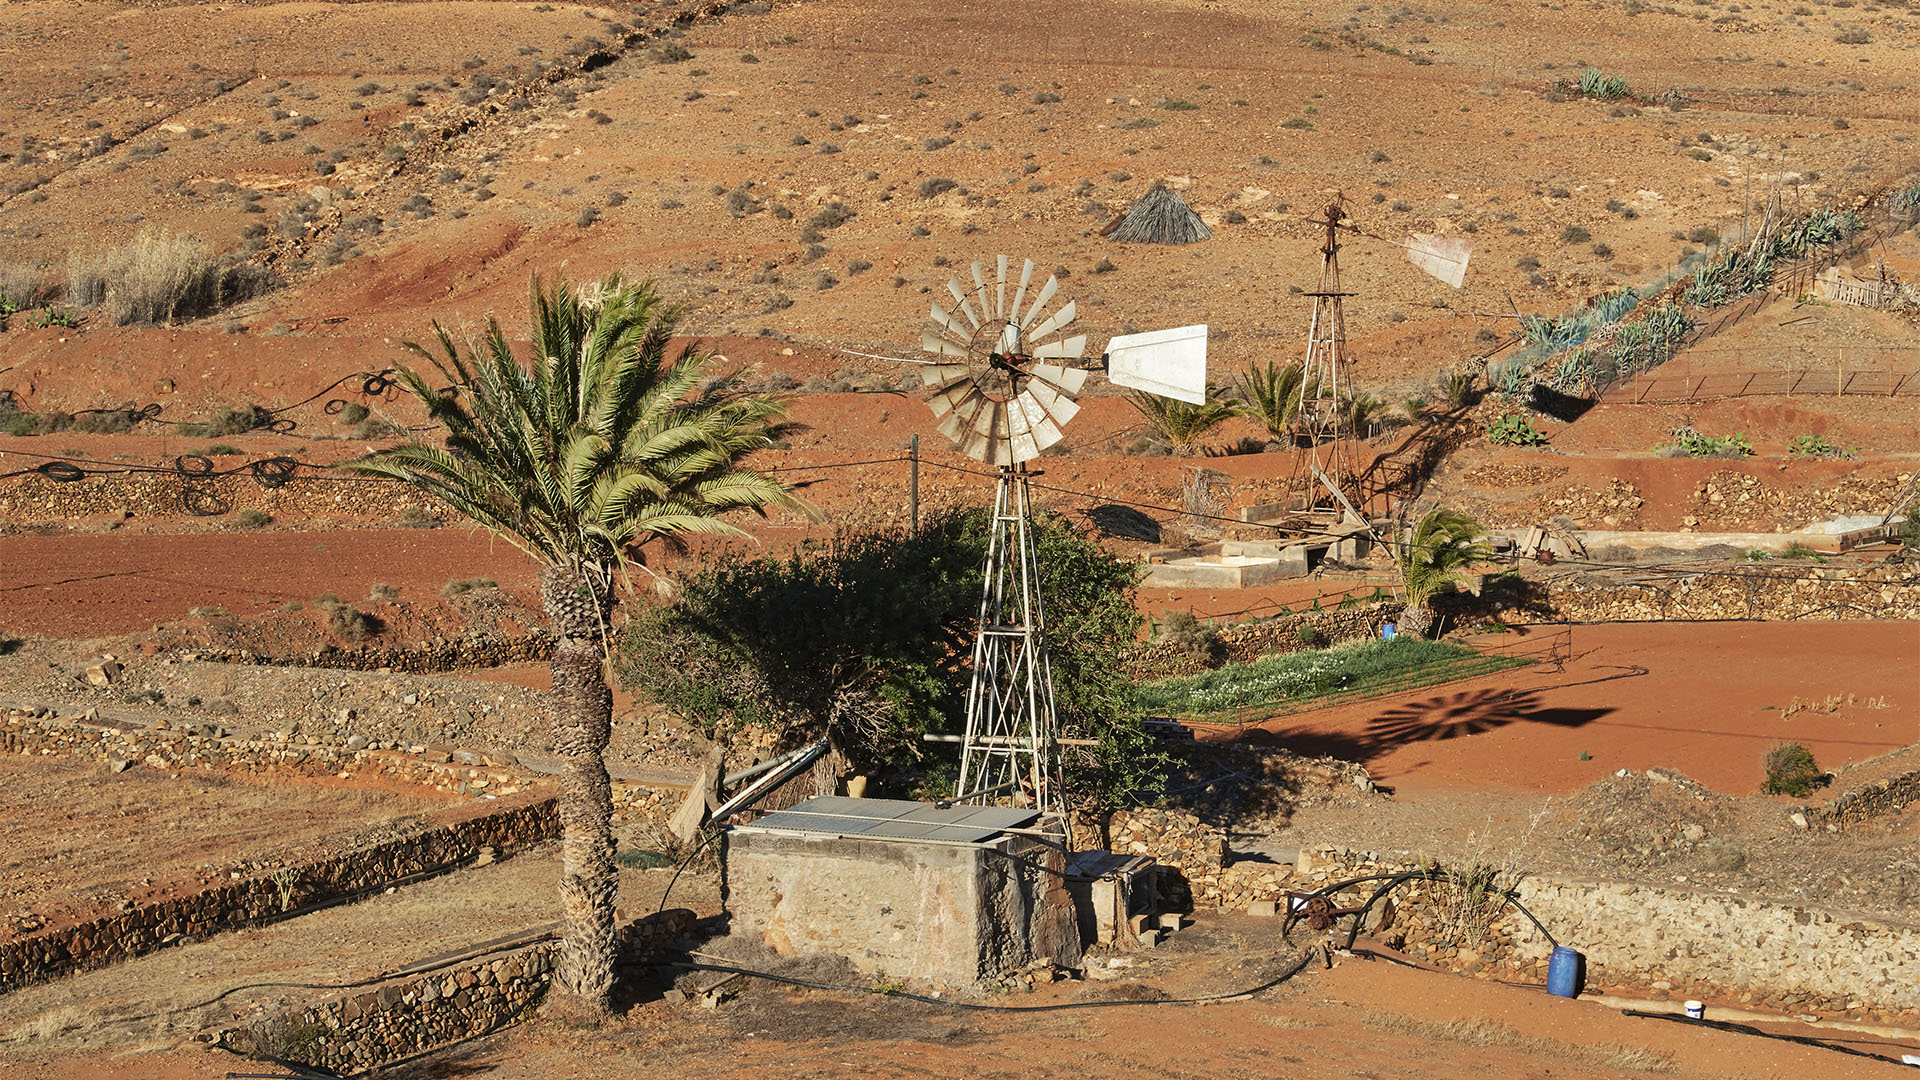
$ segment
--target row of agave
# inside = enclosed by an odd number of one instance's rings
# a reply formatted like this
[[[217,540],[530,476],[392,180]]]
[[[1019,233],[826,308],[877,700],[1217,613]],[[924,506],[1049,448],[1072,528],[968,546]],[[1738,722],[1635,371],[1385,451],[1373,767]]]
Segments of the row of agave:
[[[1522,318],[1521,334],[1527,348],[1513,359],[1488,367],[1489,388],[1506,399],[1523,400],[1536,382],[1566,394],[1595,395],[1614,382],[1658,366],[1673,355],[1696,323],[1684,309],[1717,307],[1768,287],[1783,261],[1801,258],[1846,242],[1863,228],[1858,214],[1823,206],[1777,226],[1759,243],[1745,247],[1729,245],[1697,266],[1680,295],[1680,304],[1669,299],[1631,322],[1622,321],[1641,307],[1641,296],[1630,287],[1603,297],[1583,309],[1557,318],[1531,315]],[[1889,196],[1890,208],[1920,215],[1920,184]]]

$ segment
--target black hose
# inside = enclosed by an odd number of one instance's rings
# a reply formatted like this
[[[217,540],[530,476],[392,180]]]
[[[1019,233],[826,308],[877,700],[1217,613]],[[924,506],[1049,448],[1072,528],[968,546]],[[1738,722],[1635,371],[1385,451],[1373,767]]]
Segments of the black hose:
[[[717,828],[700,841],[677,866],[660,898],[655,914],[657,915],[664,909],[667,898],[681,874],[699,853],[710,843],[726,831]]]
[[[666,966],[747,976],[810,989],[900,998],[967,1011],[1032,1013],[1108,1007],[1193,1005],[1244,998],[1263,992],[1287,981],[1304,969],[1316,952],[1309,947],[1284,972],[1254,987],[1226,993],[1186,998],[1155,1000],[1104,1000],[1069,1002],[1030,1006],[1009,1006],[957,1001],[917,994],[907,991],[826,983],[726,965],[690,962],[673,963]]]

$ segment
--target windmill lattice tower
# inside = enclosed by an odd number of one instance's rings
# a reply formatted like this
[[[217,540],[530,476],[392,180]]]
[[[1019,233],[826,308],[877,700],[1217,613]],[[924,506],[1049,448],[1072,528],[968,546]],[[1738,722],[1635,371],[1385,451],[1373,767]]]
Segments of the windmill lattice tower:
[[[1066,834],[1055,693],[1048,652],[1041,569],[1033,532],[1029,461],[1064,438],[1063,426],[1080,411],[1076,400],[1091,372],[1066,364],[1085,355],[1087,336],[1057,337],[1077,314],[1072,300],[1047,314],[1059,283],[1050,275],[1028,302],[1034,265],[1024,260],[1017,284],[1008,279],[1009,259],[1001,254],[990,285],[983,263],[972,263],[972,289],[950,278],[951,311],[934,302],[921,344],[934,359],[923,364],[921,379],[941,431],[967,456],[996,466],[996,481],[955,802],[1006,801],[1039,809]],[[1205,401],[1205,326],[1113,338],[1105,355],[1113,382],[1191,401]]]
[[[1353,294],[1342,290],[1339,260],[1339,230],[1347,216],[1342,203],[1337,199],[1325,208],[1321,271],[1318,288],[1307,294],[1314,299],[1291,440],[1296,453],[1289,505],[1311,516],[1333,515],[1337,519],[1342,510],[1329,486],[1351,495],[1355,476],[1351,452],[1344,442],[1343,403],[1353,392],[1351,363],[1347,353],[1343,299]]]

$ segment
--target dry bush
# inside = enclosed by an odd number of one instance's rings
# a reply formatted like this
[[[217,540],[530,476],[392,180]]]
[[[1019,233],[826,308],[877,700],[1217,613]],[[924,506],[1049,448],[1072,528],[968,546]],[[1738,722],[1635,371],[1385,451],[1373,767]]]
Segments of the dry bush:
[[[69,255],[66,288],[68,302],[77,306],[102,306],[104,316],[115,325],[148,325],[202,316],[229,304],[268,292],[279,280],[262,267],[216,257],[204,242],[188,234],[166,234],[148,231],[124,245],[97,252]]]

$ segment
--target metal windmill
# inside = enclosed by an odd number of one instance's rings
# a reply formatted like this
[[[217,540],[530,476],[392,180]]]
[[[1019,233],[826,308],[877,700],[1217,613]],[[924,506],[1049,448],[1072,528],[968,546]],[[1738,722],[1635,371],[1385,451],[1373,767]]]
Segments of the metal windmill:
[[[932,358],[920,375],[941,432],[965,455],[998,467],[955,802],[981,802],[1001,798],[1064,818],[1054,686],[1049,661],[1039,562],[1031,526],[1030,474],[1025,464],[1064,438],[1063,427],[1080,411],[1076,399],[1093,369],[1070,365],[1085,355],[1087,335],[1059,336],[1077,314],[1072,300],[1047,313],[1059,283],[1050,275],[1029,300],[1034,264],[1024,260],[1016,283],[1009,280],[1009,259],[1000,255],[990,281],[983,263],[972,263],[972,289],[950,278],[951,311],[934,302],[921,343]],[[1111,338],[1103,358],[1109,378],[1116,383],[1198,404],[1205,402],[1205,325]]]
[[[1305,294],[1314,299],[1289,442],[1297,452],[1289,504],[1312,518],[1358,516],[1348,496],[1354,494],[1355,470],[1350,446],[1341,437],[1347,433],[1347,406],[1354,389],[1346,338],[1343,299],[1355,294],[1342,289],[1339,257],[1342,230],[1404,248],[1410,261],[1426,273],[1458,289],[1462,285],[1472,246],[1460,239],[1415,233],[1404,243],[1376,236],[1351,224],[1342,199],[1337,196],[1314,222],[1324,228],[1320,281],[1316,289]]]

